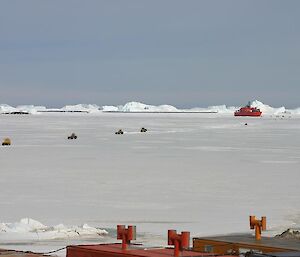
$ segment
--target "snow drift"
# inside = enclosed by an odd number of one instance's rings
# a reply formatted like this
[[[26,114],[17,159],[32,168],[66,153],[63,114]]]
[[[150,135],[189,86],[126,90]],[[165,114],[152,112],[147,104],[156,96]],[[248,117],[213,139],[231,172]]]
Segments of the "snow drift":
[[[86,224],[79,226],[66,226],[61,224],[54,226],[47,226],[36,220],[28,218],[22,218],[19,222],[11,223],[0,223],[0,238],[3,239],[11,238],[15,239],[46,240],[55,239],[76,238],[95,237],[104,236],[109,233],[105,230],[93,227]]]

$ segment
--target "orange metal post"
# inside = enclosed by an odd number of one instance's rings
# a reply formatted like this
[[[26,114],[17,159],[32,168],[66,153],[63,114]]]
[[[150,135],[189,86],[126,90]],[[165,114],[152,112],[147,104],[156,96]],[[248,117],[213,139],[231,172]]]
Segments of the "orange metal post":
[[[168,245],[174,245],[174,255],[175,257],[179,257],[181,251],[182,251],[187,248],[189,248],[190,240],[190,232],[185,231],[180,234],[178,234],[177,235],[176,230],[168,230]]]
[[[190,232],[184,231],[181,234],[181,244],[183,249],[185,249],[189,248],[190,242]]]
[[[117,239],[122,240],[122,249],[125,250],[127,249],[127,244],[130,244],[130,241],[136,239],[136,226],[128,226],[127,230],[125,226],[126,225],[117,225]]]
[[[250,229],[255,229],[255,236],[256,240],[260,240],[261,239],[261,235],[262,231],[266,230],[266,217],[264,216],[260,219],[262,220],[257,220],[255,216],[250,216]]]

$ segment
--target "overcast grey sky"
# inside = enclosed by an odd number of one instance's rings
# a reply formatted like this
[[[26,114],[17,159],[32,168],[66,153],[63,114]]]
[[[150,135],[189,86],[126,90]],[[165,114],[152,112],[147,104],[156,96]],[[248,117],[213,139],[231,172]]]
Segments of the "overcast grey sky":
[[[140,101],[150,104],[171,104],[179,107],[206,106],[216,104],[241,105],[250,100],[257,99],[274,106],[284,105],[288,107],[300,106],[300,1],[254,0],[249,1],[211,0],[93,0],[1,0],[0,8],[0,102],[13,105],[24,104],[41,104],[50,107],[59,107],[66,104],[84,103],[107,104],[123,104],[129,101]]]

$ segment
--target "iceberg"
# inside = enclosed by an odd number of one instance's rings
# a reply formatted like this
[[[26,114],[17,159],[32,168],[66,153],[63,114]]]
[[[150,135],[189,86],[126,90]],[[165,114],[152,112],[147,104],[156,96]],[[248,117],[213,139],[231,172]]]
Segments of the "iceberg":
[[[61,108],[51,108],[49,109],[44,106],[22,105],[15,107],[5,104],[0,104],[0,114],[21,113],[36,114],[46,112],[80,112],[96,114],[100,114],[103,112],[129,112],[151,113],[155,112],[159,113],[162,112],[166,113],[187,112],[204,112],[211,113],[228,114],[232,114],[242,106],[237,107],[233,106],[219,105],[204,107],[196,107],[188,109],[179,109],[174,106],[165,104],[156,106],[154,105],[145,104],[140,102],[133,101],[127,103],[123,105],[114,106],[110,105],[105,105],[101,107],[95,104],[87,104],[67,105]],[[276,108],[263,103],[257,100],[253,100],[255,101],[250,102],[251,107],[255,107],[261,110],[264,115],[278,115],[285,114],[300,115],[300,107],[295,109],[287,109],[283,106]]]
[[[144,104],[145,103],[135,102],[129,102],[122,106],[103,106],[103,111],[106,112],[159,112],[167,112],[165,113],[172,112],[193,112],[198,113],[196,112],[218,113],[232,113],[238,108],[236,107],[228,107],[225,105],[210,106],[206,108],[201,108],[197,107],[189,109],[179,109],[171,105],[161,105],[157,106]]]
[[[128,102],[123,106],[119,106],[118,109],[121,112],[176,112],[180,111],[175,107],[170,105],[162,105],[158,106],[143,104],[145,103],[135,102]]]
[[[16,112],[17,110],[16,108],[6,104],[1,104],[0,107],[0,113],[7,113]]]
[[[100,107],[98,105],[92,104],[78,104],[76,105],[67,105],[60,109],[59,110],[66,112],[83,112],[92,113],[99,112]]]
[[[274,108],[268,105],[264,104],[261,102],[257,100],[255,100],[250,103],[251,107],[255,107],[261,110],[263,114],[273,114],[275,115],[283,113],[286,111],[285,107]]]
[[[43,111],[45,111],[48,109],[44,106],[40,106],[28,105],[19,105],[21,106],[17,106],[16,109],[21,112],[28,112],[30,114],[36,114]]]
[[[119,110],[119,108],[115,106],[102,106],[102,111],[105,112],[118,112]]]
[[[0,104],[0,113],[4,113],[7,114],[19,112],[20,113],[37,114],[38,112],[47,110],[46,107],[42,106],[26,105],[22,105],[15,107],[10,106],[6,104],[2,104],[1,106]]]

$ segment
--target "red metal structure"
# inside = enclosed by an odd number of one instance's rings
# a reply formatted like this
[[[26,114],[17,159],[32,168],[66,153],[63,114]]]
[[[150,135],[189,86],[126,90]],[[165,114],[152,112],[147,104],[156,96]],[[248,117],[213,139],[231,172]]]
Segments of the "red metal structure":
[[[250,102],[249,102],[247,106],[242,107],[238,110],[234,112],[234,116],[250,116],[257,117],[261,116],[262,112],[260,111],[261,110],[255,107],[251,107]]]
[[[136,226],[128,226],[127,230],[125,226],[126,225],[117,225],[117,239],[122,240],[122,249],[125,250],[127,249],[127,245],[131,243],[129,242],[132,240],[136,240]]]
[[[255,236],[256,240],[261,240],[261,235],[262,231],[266,230],[266,217],[264,216],[260,219],[262,220],[257,220],[255,216],[250,216],[250,229],[255,229]]]
[[[139,245],[132,244],[127,250],[123,251],[120,244],[102,244],[98,245],[87,245],[67,246],[67,253],[66,257],[173,257],[174,250],[169,248],[144,248],[143,246]],[[221,257],[235,257],[228,254],[221,255],[212,253],[198,252],[189,250],[185,250],[180,253],[180,257],[214,257],[212,256]]]
[[[222,255],[211,253],[199,252],[188,250],[189,246],[190,234],[189,232],[183,232],[177,235],[176,230],[168,230],[168,245],[175,245],[175,251],[171,248],[145,248],[141,245],[134,244],[130,244],[130,248],[128,245],[130,241],[136,239],[136,231],[135,226],[130,226],[126,229],[124,225],[117,225],[117,238],[122,240],[122,244],[109,244],[87,245],[67,246],[67,253],[66,257],[170,257],[174,256],[187,257],[211,257],[215,256],[222,257],[235,257],[227,254]]]
[[[183,250],[189,248],[190,240],[190,232],[185,231],[180,234],[178,234],[177,235],[176,230],[168,230],[168,245],[174,245],[174,256],[177,257],[178,257]]]

